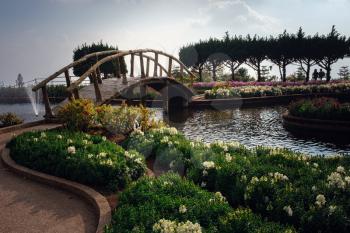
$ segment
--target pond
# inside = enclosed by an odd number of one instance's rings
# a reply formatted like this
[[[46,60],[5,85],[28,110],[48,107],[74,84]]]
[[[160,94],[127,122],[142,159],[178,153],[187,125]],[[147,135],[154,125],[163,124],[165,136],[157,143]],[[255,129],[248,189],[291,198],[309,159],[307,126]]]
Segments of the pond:
[[[246,108],[223,110],[205,110],[185,111],[173,113],[169,116],[163,114],[161,109],[155,109],[157,117],[163,119],[173,126],[184,133],[188,137],[192,139],[200,138],[207,142],[211,142],[216,140],[231,141],[236,141],[250,147],[261,145],[276,147],[282,147],[312,155],[321,155],[350,154],[350,142],[343,143],[338,141],[331,142],[322,140],[318,138],[296,136],[285,130],[283,126],[281,115],[287,109],[283,106],[272,106],[270,107]],[[32,106],[28,104],[1,105],[0,106],[0,113],[9,112],[15,112],[27,122],[41,119],[44,114],[44,108],[41,104],[39,107],[40,112],[39,117],[35,117]]]

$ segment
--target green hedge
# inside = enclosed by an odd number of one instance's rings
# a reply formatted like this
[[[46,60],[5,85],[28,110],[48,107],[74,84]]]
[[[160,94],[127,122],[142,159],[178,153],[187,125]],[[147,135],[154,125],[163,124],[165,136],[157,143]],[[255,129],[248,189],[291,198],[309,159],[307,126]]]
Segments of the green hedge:
[[[147,156],[156,155],[155,161],[162,164],[164,170],[173,170],[184,174],[198,185],[212,192],[221,191],[233,208],[242,207],[249,208],[254,212],[272,221],[293,225],[300,232],[350,232],[350,158],[346,156],[324,157],[310,157],[283,149],[276,149],[261,147],[250,149],[236,143],[217,142],[209,144],[187,140],[184,136],[174,130],[163,128],[146,132],[134,132],[126,144],[127,148],[134,149]]]
[[[326,120],[350,121],[350,103],[341,103],[337,100],[332,98],[317,98],[313,99],[307,99],[298,101],[293,103],[289,105],[289,113],[294,116],[306,118]]]
[[[279,224],[265,222],[258,216],[253,214],[251,211],[242,209],[237,210],[233,210],[219,192],[215,194],[205,191],[191,182],[172,173],[170,173],[157,178],[144,178],[139,180],[122,193],[120,198],[118,207],[113,216],[113,220],[111,226],[105,231],[109,233],[154,232],[211,232],[209,233],[222,232],[232,233],[269,232],[273,233],[282,232],[293,232],[293,230],[279,225]],[[160,230],[159,225],[155,226],[160,222],[164,226],[172,226],[178,230],[172,231]],[[178,223],[182,224],[187,223],[187,226],[175,227]]]
[[[143,157],[134,151],[127,151],[102,137],[98,136],[92,136],[87,134],[62,130],[53,130],[55,131],[37,132],[31,132],[25,133],[13,139],[8,146],[11,151],[11,156],[17,163],[35,170],[72,180],[104,190],[109,191],[114,191],[125,187],[130,182],[139,178],[145,173],[146,168]]]

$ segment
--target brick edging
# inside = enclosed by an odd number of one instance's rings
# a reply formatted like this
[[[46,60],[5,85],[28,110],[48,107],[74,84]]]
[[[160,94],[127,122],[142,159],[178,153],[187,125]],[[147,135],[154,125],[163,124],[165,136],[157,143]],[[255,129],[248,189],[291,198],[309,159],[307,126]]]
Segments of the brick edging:
[[[21,175],[33,180],[68,191],[77,195],[81,197],[94,207],[96,214],[98,218],[98,223],[96,233],[102,233],[104,229],[105,225],[110,224],[111,220],[111,209],[108,202],[105,197],[93,189],[81,184],[61,178],[35,171],[17,164],[10,156],[10,151],[8,148],[4,148],[1,153],[1,159],[6,167],[10,169],[14,173]]]

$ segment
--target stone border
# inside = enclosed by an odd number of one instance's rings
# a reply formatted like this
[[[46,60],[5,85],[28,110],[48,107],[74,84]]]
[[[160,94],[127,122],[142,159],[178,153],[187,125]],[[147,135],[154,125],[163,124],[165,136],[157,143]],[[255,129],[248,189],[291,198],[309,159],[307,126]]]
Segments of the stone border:
[[[4,133],[8,133],[16,130],[23,129],[36,126],[43,124],[48,123],[48,121],[44,119],[42,120],[36,121],[20,124],[6,127],[0,128],[0,134]]]
[[[20,175],[24,176],[32,180],[48,185],[68,191],[77,195],[85,199],[89,204],[93,205],[97,215],[98,219],[98,223],[96,233],[103,233],[105,225],[110,224],[111,220],[111,209],[108,202],[105,197],[91,188],[81,184],[61,178],[35,171],[17,164],[10,156],[10,150],[5,147],[1,153],[1,158],[5,166],[9,168],[13,172]]]
[[[297,117],[290,115],[288,111],[282,115],[284,127],[290,130],[298,131],[302,133],[304,133],[300,131],[311,130],[310,134],[314,132],[331,134],[339,136],[343,136],[350,133],[350,120],[349,122],[345,121],[337,121],[327,120],[313,119],[307,118]],[[308,132],[303,132],[306,133]]]

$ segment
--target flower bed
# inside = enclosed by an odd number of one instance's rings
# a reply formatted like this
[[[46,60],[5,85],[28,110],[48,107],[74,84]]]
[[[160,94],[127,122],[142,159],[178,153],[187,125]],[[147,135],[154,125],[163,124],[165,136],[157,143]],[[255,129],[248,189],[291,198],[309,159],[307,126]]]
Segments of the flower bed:
[[[260,147],[253,149],[248,149],[236,143],[229,143],[217,142],[209,144],[187,140],[184,136],[173,129],[162,128],[145,132],[134,132],[125,145],[147,155],[154,153],[157,161],[161,161],[165,170],[181,171],[183,168],[187,177],[203,188],[215,192],[219,191],[225,196],[233,208],[242,207],[248,208],[271,221],[279,222],[292,225],[300,232],[350,232],[349,218],[350,200],[350,157],[310,157],[282,149],[275,149]]]
[[[8,146],[11,152],[11,157],[19,164],[32,169],[74,181],[108,191],[114,191],[124,188],[128,183],[141,177],[146,172],[146,166],[143,157],[135,151],[127,151],[111,142],[100,136],[92,136],[87,134],[76,132],[55,130],[44,132],[30,132],[22,134],[11,141]]]
[[[203,190],[195,184],[171,173],[162,176],[156,179],[152,178],[144,178],[138,181],[121,194],[120,200],[118,208],[114,214],[112,224],[106,231],[108,233],[140,232],[169,233],[196,233],[205,232],[236,233],[264,232],[268,233],[289,232],[294,232],[293,228],[287,228],[275,223],[267,222],[247,209],[241,209],[233,210],[228,204],[223,196],[218,192],[214,194]]]
[[[193,83],[193,88],[200,91],[221,87],[235,87],[254,86],[264,86],[279,87],[284,86],[282,87],[301,86],[317,85],[324,84],[333,84],[344,83],[348,83],[348,82],[341,80],[333,80],[329,82],[323,81],[317,81],[311,80],[313,81],[305,82],[282,82],[278,81],[272,82],[255,82],[257,81],[249,82],[234,81],[218,82],[201,82]]]
[[[311,119],[329,120],[338,121],[350,121],[350,103],[341,103],[335,99],[331,98],[317,98],[315,99],[307,99],[298,101],[293,103],[289,105],[289,114],[293,116]]]
[[[246,98],[253,97],[274,96],[291,95],[300,94],[320,94],[324,93],[328,94],[337,93],[350,93],[350,83],[331,83],[329,84],[314,85],[286,86],[254,86],[232,87],[228,87],[226,86],[213,88],[204,92],[206,99],[211,99],[234,98]]]

